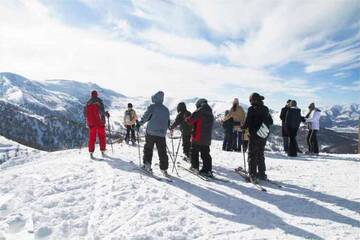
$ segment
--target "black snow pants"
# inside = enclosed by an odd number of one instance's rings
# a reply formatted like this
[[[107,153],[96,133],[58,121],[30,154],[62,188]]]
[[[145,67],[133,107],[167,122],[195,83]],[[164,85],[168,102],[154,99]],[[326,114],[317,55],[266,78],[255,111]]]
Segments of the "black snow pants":
[[[190,156],[191,139],[191,135],[182,135],[182,142],[183,152],[185,156],[189,158]]]
[[[256,135],[254,136],[250,136],[249,143],[248,161],[249,169],[249,174],[252,176],[266,176],[265,173],[266,170],[264,152],[265,150],[266,140]]]
[[[135,135],[135,131],[134,129],[135,125],[127,125],[126,128],[127,132],[126,133],[125,141],[128,142],[130,141],[130,132],[131,134],[131,141],[135,142],[136,140]]]
[[[318,142],[317,138],[317,134],[318,130],[309,130],[307,137],[307,141],[309,150],[309,153],[313,153],[318,154],[319,152]]]
[[[298,130],[299,129],[293,128],[289,128],[291,129],[288,129],[290,141],[289,140],[288,156],[295,157],[297,156],[298,148],[297,140],[296,138]]]
[[[191,164],[193,168],[198,169],[199,169],[199,155],[200,153],[203,163],[203,165],[201,171],[203,172],[207,172],[212,171],[212,159],[210,153],[210,147],[208,146],[202,146],[195,143],[192,143],[191,148]]]
[[[150,164],[150,166],[152,162],[153,150],[155,143],[158,152],[158,156],[160,161],[160,169],[163,170],[167,170],[169,165],[167,152],[166,141],[165,137],[162,137],[150,135],[146,135],[146,140],[144,148],[143,164]]]

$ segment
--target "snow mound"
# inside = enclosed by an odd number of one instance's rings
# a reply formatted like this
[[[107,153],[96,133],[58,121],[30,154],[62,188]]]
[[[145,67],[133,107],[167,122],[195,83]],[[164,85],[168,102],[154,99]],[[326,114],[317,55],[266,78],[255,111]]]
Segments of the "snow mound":
[[[359,239],[360,203],[359,178],[360,160],[358,155],[321,155],[316,157],[302,156],[290,159],[279,153],[267,153],[268,176],[282,184],[282,189],[269,184],[263,184],[268,192],[259,192],[252,184],[246,183],[232,170],[243,162],[241,154],[220,151],[221,143],[215,142],[212,148],[214,168],[217,175],[232,180],[228,183],[213,181],[206,182],[184,171],[179,170],[180,178],[173,173],[174,183],[160,182],[137,171],[133,162],[138,162],[137,147],[116,144],[114,153],[109,152],[110,157],[97,161],[89,160],[87,150],[72,150],[50,153],[35,153],[26,159],[12,159],[5,165],[0,165],[0,239],[170,239],[327,239]],[[158,160],[154,153],[153,169],[156,175],[160,174],[157,164]]]

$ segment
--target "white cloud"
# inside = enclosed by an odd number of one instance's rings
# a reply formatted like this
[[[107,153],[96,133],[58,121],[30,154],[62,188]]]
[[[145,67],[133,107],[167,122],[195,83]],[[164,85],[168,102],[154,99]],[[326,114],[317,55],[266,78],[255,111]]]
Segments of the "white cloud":
[[[336,33],[348,24],[360,10],[360,4],[356,1],[349,0],[341,1],[329,0],[331,1],[225,1],[191,1],[196,10],[195,10],[213,30],[220,34],[242,39],[239,44],[231,41],[224,45],[222,49],[225,55],[232,63],[243,66],[260,67],[272,65],[282,65],[296,60],[302,62],[305,60],[298,57],[307,52],[307,48],[313,45],[322,43],[329,37]],[[309,64],[308,70],[312,71],[316,71],[346,60],[346,56],[340,55],[319,64]]]
[[[138,34],[158,46],[164,51],[172,54],[165,55],[125,41],[117,38],[117,34],[113,34],[102,29],[85,29],[73,28],[53,19],[45,7],[36,0],[24,0],[18,4],[8,3],[0,5],[0,34],[1,38],[0,51],[0,71],[12,71],[36,79],[61,78],[95,82],[103,86],[132,96],[141,95],[149,95],[160,89],[164,90],[169,95],[179,97],[186,97],[201,96],[224,99],[231,97],[220,91],[224,85],[229,85],[246,90],[249,93],[255,90],[270,96],[269,100],[277,101],[279,95],[290,93],[298,97],[314,98],[315,93],[318,89],[314,83],[310,84],[304,79],[295,79],[285,80],[274,76],[264,69],[251,67],[234,67],[212,64],[205,64],[183,58],[177,58],[170,55],[183,55],[192,57],[203,56],[216,56],[220,53],[215,46],[204,40],[187,37],[152,29]],[[120,21],[118,25],[122,30],[132,33],[133,29],[125,22]],[[249,96],[241,95],[240,100],[247,102]],[[259,42],[254,44],[260,46],[264,38],[258,38],[254,36]],[[250,51],[254,46],[243,49]],[[260,58],[263,54],[258,54],[256,58]],[[113,18],[108,21],[117,22]],[[285,51],[285,55],[293,54]]]
[[[216,46],[213,45],[209,42],[201,39],[197,39],[178,36],[180,35],[171,34],[161,31],[155,29],[151,29],[140,33],[138,36],[152,43],[154,50],[161,51],[167,54],[178,55],[178,56],[198,58],[216,57],[219,56],[219,52]]]

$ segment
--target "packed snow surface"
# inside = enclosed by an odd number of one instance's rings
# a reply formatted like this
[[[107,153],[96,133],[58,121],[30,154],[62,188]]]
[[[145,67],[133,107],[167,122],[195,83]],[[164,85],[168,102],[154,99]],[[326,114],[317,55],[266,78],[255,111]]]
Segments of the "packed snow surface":
[[[180,178],[173,172],[174,182],[170,183],[158,181],[137,171],[131,161],[138,163],[138,148],[122,144],[115,144],[113,153],[108,150],[109,157],[96,161],[90,160],[86,149],[47,153],[42,152],[11,159],[0,166],[0,239],[167,239],[181,240],[186,239],[331,239],[360,239],[360,187],[359,182],[360,162],[359,155],[339,155],[301,156],[291,159],[280,153],[267,153],[268,177],[281,183],[283,189],[269,184],[263,184],[268,192],[258,191],[252,184],[246,183],[232,170],[243,163],[242,154],[222,152],[218,141],[211,146],[215,174],[232,181],[228,183],[213,181],[206,182],[178,168]],[[155,152],[153,163],[154,173],[159,175],[157,154]],[[187,164],[179,158],[183,165]]]

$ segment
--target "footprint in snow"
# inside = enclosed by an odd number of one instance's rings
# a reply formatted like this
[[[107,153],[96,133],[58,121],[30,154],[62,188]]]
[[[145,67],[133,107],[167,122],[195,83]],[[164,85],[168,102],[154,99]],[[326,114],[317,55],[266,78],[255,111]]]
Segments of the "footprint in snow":
[[[52,229],[48,227],[42,227],[38,229],[35,234],[36,239],[42,239],[46,238],[50,235],[52,234]]]
[[[7,219],[8,228],[8,232],[11,233],[16,233],[22,231],[26,224],[26,220],[22,214],[17,214],[13,216],[10,216],[8,220]]]

